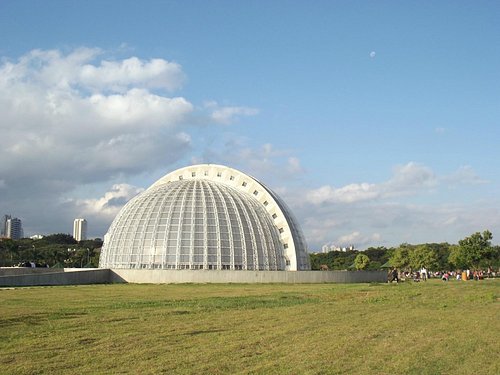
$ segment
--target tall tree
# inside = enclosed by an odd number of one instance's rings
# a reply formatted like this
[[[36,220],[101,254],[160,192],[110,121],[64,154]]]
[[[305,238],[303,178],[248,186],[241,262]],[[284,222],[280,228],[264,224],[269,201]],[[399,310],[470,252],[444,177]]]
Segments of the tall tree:
[[[435,251],[429,246],[426,244],[418,245],[414,250],[409,253],[410,265],[412,269],[418,270],[424,267],[428,269],[435,269],[438,264],[438,259]]]
[[[410,260],[409,253],[411,249],[411,245],[407,244],[401,244],[394,252],[389,260],[391,265],[399,269],[406,269],[410,267]]]
[[[477,232],[459,241],[458,252],[456,258],[462,261],[464,265],[473,269],[478,269],[482,260],[491,258],[492,250],[491,244],[492,234],[488,229],[482,232],[484,233]]]

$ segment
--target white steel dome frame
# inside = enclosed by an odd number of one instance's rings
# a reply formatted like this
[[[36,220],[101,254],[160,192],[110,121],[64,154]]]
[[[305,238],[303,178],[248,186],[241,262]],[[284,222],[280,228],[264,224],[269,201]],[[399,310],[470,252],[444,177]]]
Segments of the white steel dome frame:
[[[191,269],[230,269],[275,270],[310,270],[310,265],[306,242],[299,226],[291,211],[281,199],[270,189],[256,179],[235,169],[220,165],[210,164],[199,164],[178,169],[161,178],[142,193],[130,201],[118,214],[105,237],[99,267],[112,268],[156,268],[158,263],[141,262],[136,256],[132,265],[129,257],[123,262],[119,262],[116,253],[126,251],[127,241],[117,235],[123,222],[123,215],[134,215],[129,212],[134,204],[150,205],[155,203],[138,202],[142,199],[159,199],[152,196],[159,195],[184,185],[189,181],[199,189],[206,189],[211,193],[202,199],[210,198],[209,195],[217,195],[229,202],[234,209],[238,209],[240,213],[246,211],[245,216],[238,218],[242,236],[249,236],[243,233],[243,229],[251,234],[252,239],[249,243],[249,258],[235,259],[233,238],[228,238],[230,245],[230,262],[222,261],[221,244],[217,244],[218,252],[217,265],[207,259],[207,251],[205,242],[205,258],[203,262],[195,261],[192,255],[186,262],[180,261],[179,255],[180,249],[177,249],[177,258],[169,262],[165,260],[158,268]],[[191,247],[194,243],[194,234],[191,234]],[[189,196],[194,203],[197,198]],[[221,229],[217,228],[219,238]],[[216,224],[225,225],[224,221]],[[224,209],[228,215],[228,208]],[[178,248],[181,242],[179,237]],[[240,236],[237,232],[236,237]]]

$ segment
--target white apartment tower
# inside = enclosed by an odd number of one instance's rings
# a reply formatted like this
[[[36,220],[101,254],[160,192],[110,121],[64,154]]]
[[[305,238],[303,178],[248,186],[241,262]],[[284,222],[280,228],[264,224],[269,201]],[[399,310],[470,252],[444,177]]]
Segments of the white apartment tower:
[[[87,238],[87,223],[86,219],[80,218],[78,218],[74,220],[73,233],[73,237],[74,237],[76,241],[80,241],[88,239]]]
[[[10,215],[4,215],[0,224],[0,238],[7,238],[7,221],[12,218],[11,217]]]

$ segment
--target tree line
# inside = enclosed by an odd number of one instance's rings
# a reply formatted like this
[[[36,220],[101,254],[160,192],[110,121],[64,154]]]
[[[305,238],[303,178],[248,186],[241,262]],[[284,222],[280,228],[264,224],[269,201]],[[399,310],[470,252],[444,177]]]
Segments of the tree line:
[[[404,243],[397,247],[371,247],[363,251],[353,250],[310,254],[311,265],[313,270],[327,269],[332,270],[361,269],[372,270],[378,270],[382,268],[397,268],[401,270],[418,270],[424,267],[430,270],[438,271],[460,269],[489,269],[498,270],[500,266],[500,246],[491,245],[492,233],[487,230],[481,233],[477,232],[461,240],[457,244],[439,243],[428,243],[415,245]],[[46,236],[37,240],[26,238],[18,240],[4,239],[0,241],[0,266],[5,267],[22,265],[32,262],[39,266],[58,267],[98,267],[100,251],[103,243],[101,239],[86,240],[78,242],[70,235],[59,233]]]
[[[500,266],[500,246],[494,246],[490,243],[493,237],[491,232],[487,230],[481,233],[477,232],[461,240],[457,244],[441,243],[428,243],[415,245],[404,243],[397,247],[371,247],[363,251],[356,250],[340,251],[333,251],[326,253],[320,253],[310,254],[312,270],[330,269],[335,270],[357,269],[376,270],[383,268],[396,268],[402,270],[419,270],[424,267],[429,270],[439,271],[460,269],[485,270],[489,269],[498,270]]]
[[[6,239],[0,240],[0,266],[4,267],[17,266],[27,266],[32,263],[39,267],[62,267],[68,268],[77,267],[98,267],[100,250],[103,242],[99,239],[76,241],[71,235],[59,233],[46,236],[40,239],[33,239],[25,238],[18,240]]]

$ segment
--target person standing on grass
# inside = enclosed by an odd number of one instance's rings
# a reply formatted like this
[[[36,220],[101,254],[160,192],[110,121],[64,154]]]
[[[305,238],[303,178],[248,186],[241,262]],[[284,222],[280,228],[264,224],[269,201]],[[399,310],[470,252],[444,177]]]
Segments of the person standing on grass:
[[[391,275],[392,276],[391,278],[391,282],[396,281],[398,284],[399,282],[398,272],[396,268],[394,268]]]
[[[420,272],[421,280],[423,281],[427,281],[427,271],[425,267],[422,267],[421,271]]]

